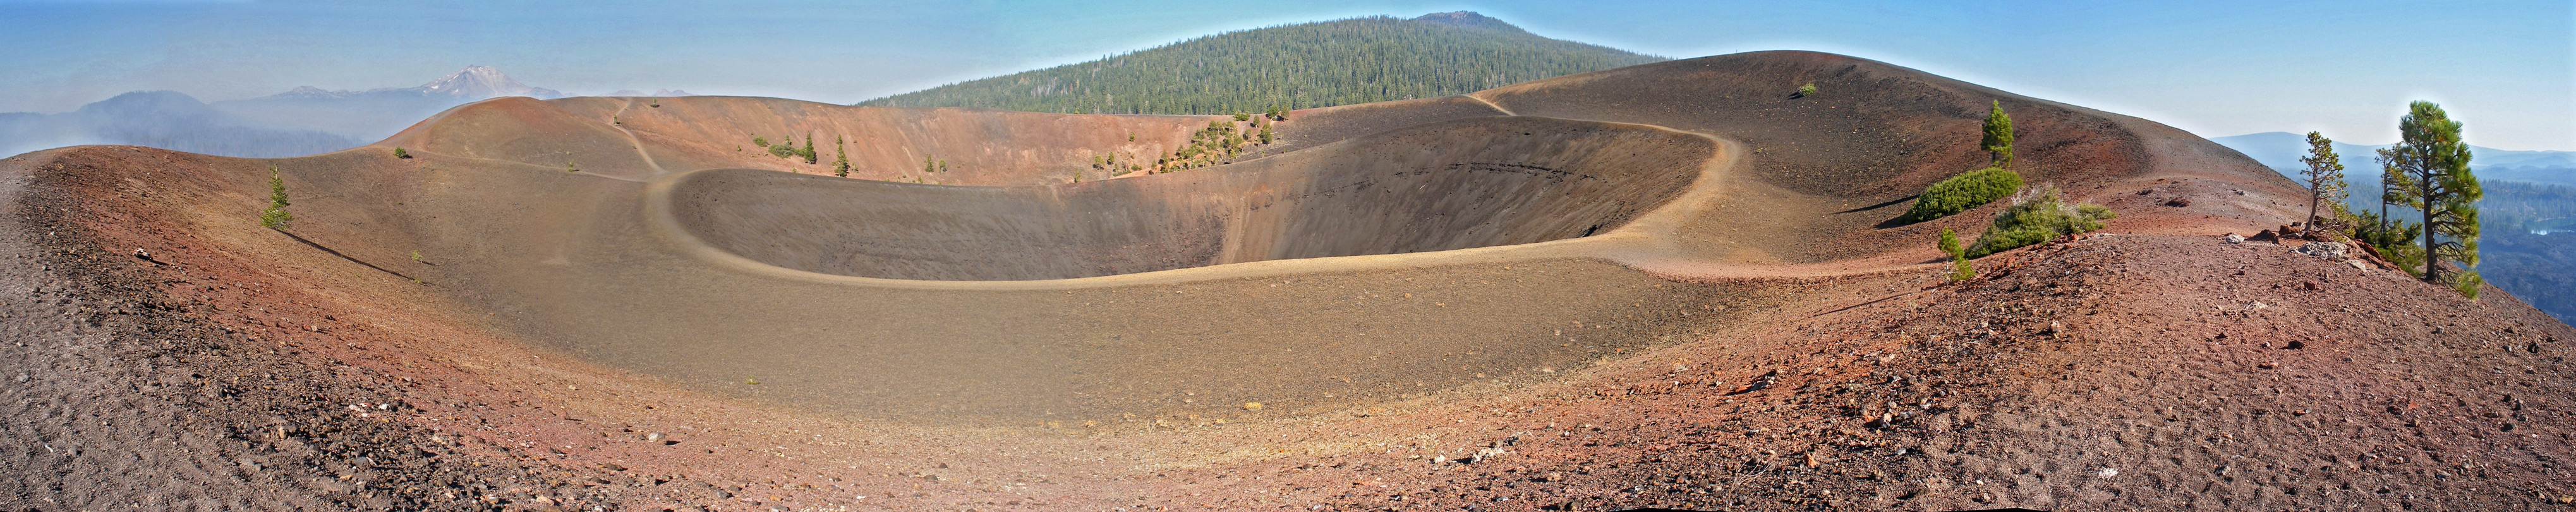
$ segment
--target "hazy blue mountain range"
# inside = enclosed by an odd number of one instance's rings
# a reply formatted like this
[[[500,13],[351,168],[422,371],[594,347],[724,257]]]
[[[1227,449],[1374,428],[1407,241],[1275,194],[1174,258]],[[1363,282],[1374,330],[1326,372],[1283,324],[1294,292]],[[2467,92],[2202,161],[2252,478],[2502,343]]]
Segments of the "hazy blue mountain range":
[[[2473,146],[2471,167],[2481,179],[2498,179],[2544,183],[2576,185],[2576,151],[2519,151]],[[2209,139],[2238,151],[2269,167],[2295,178],[2306,166],[2298,161],[2307,153],[2306,135],[2284,132],[2258,133]],[[2381,167],[2374,161],[2374,151],[2388,145],[2354,145],[2337,142],[2335,150],[2346,168],[2345,173],[2355,183],[2375,183]]]
[[[328,91],[309,86],[266,97],[212,103],[213,108],[282,128],[315,130],[344,134],[365,141],[380,140],[440,111],[467,103],[495,97],[520,96],[548,99],[566,97],[563,93],[550,89],[527,86],[491,67],[475,65],[422,85],[408,88],[384,88],[362,91]]]
[[[89,144],[137,145],[207,154],[242,157],[288,157],[329,152],[360,146],[389,136],[443,110],[474,101],[507,96],[526,96],[547,99],[567,96],[559,91],[525,85],[493,68],[476,65],[416,87],[333,91],[307,86],[265,97],[207,103],[174,91],[130,92],[62,114],[0,113],[0,156],[56,147]],[[664,90],[649,94],[629,90],[610,94],[621,96],[686,96],[687,92]]]
[[[862,102],[864,106],[965,107],[1044,112],[1129,114],[1213,114],[1262,111],[1273,106],[1294,109],[1452,95],[1539,79],[1662,61],[1666,59],[1606,47],[1540,37],[1503,21],[1462,10],[1407,19],[1380,16],[1278,26],[1208,36],[1092,61],[963,82]]]
[[[285,129],[218,110],[187,95],[170,91],[130,92],[62,114],[0,113],[0,155],[14,155],[35,150],[85,144],[117,144],[145,146],[199,153],[243,157],[287,157],[335,151],[364,144],[346,135],[314,130]]]

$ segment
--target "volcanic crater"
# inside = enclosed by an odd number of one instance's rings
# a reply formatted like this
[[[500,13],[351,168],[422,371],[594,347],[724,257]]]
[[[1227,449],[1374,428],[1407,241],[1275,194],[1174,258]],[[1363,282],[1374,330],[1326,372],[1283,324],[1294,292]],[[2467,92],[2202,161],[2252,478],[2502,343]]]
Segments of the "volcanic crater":
[[[2155,122],[1995,90],[1874,61],[1810,52],[1762,52],[1653,63],[1447,97],[1291,111],[1277,136],[1205,169],[1110,173],[1099,162],[1166,155],[1231,117],[1094,115],[837,106],[759,97],[502,99],[463,105],[369,147],[292,159],[234,159],[125,147],[67,147],[0,160],[14,206],[6,279],[30,291],[5,314],[34,341],[0,350],[22,372],[15,415],[121,418],[137,428],[82,421],[18,425],[12,435],[70,446],[125,446],[152,459],[12,447],[12,475],[52,475],[46,492],[18,484],[0,507],[212,499],[247,507],[541,508],[590,504],[649,510],[711,505],[936,509],[1166,507],[1607,509],[1626,506],[2292,508],[2388,500],[2529,506],[2558,492],[2541,468],[2567,457],[2564,380],[2558,342],[2576,333],[2509,298],[2438,302],[2384,268],[2294,256],[2278,246],[2220,245],[2215,235],[2280,225],[2304,212],[2305,191],[2240,154]],[[1891,222],[1927,184],[1989,163],[1977,133],[1990,104],[2014,116],[2024,177],[2121,214],[2103,234],[1986,258],[1981,279],[1947,284],[1937,232],[1977,233],[2001,205],[1910,226]],[[2446,326],[2348,348],[2288,308],[2383,310],[2391,326]],[[2399,347],[2490,357],[2523,373],[2343,371]],[[2344,427],[2412,454],[2289,453],[2288,443]],[[293,197],[287,230],[257,225],[273,168]],[[2294,412],[2230,412],[2210,392],[2304,401]],[[2473,471],[2450,460],[2496,461],[2492,496],[2435,471]],[[95,394],[129,370],[154,383],[117,402]],[[817,147],[817,163],[771,155],[753,139]],[[2324,288],[2356,289],[2359,299],[2282,298]],[[2164,371],[2195,378],[2191,393],[2158,384]],[[74,364],[104,347],[129,362]],[[2260,482],[2237,466],[2279,460]]]

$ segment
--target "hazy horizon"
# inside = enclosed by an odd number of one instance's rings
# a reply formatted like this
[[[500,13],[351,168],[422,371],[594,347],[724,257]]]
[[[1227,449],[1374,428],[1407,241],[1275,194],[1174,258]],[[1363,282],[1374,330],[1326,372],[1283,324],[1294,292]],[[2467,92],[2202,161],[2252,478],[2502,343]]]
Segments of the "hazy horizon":
[[[1473,10],[1548,36],[1678,59],[1776,48],[1823,51],[1879,60],[2018,93],[2156,120],[2208,137],[2316,130],[2358,145],[2393,142],[2395,120],[2409,100],[2437,100],[2467,124],[2470,143],[2507,150],[2576,150],[2576,7],[2564,2],[2489,2],[2430,9],[2393,3],[2296,3],[2250,6],[2215,1],[2096,6],[2018,0],[1963,6],[1918,2],[1763,3],[1720,5],[1695,2],[1333,1],[1251,6],[1174,2],[1083,3],[988,1],[929,4],[881,2],[718,6],[691,3],[381,4],[221,1],[0,1],[0,41],[19,50],[0,56],[0,112],[58,113],[134,90],[173,90],[210,102],[266,96],[301,86],[351,90],[415,86],[476,63],[496,67],[522,83],[578,95],[669,88],[710,95],[773,96],[843,104],[960,81],[1082,61],[1226,31],[1372,15],[1411,17],[1433,12]],[[2429,44],[2399,34],[2439,34]]]

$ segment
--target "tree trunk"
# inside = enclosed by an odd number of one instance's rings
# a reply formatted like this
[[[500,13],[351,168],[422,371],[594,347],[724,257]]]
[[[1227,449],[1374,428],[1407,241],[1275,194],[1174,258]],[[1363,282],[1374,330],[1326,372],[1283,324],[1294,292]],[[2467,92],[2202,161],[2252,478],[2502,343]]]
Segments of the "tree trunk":
[[[2316,190],[2316,178],[2308,178],[2308,228],[2305,232],[2316,232],[2316,201],[2326,201],[2326,193],[2321,193],[2321,190]]]
[[[2433,193],[2433,178],[2428,174],[2421,177],[2419,187],[2421,200],[2419,208],[2423,215],[2422,229],[2424,238],[2423,249],[2426,251],[2423,278],[2427,282],[2441,284],[2438,274],[2438,257],[2435,244],[2434,210],[2436,198]]]

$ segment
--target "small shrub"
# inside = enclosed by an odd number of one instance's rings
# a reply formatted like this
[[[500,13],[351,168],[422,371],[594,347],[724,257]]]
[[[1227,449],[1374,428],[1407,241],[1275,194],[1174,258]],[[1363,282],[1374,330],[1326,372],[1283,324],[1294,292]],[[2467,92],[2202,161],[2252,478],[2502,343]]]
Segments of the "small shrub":
[[[1249,121],[1251,118],[1250,114],[1244,113],[1235,113],[1233,116],[1233,120],[1237,122],[1242,122]]]
[[[1795,97],[1801,98],[1816,95],[1818,88],[1812,83],[1807,83],[1798,88]]]
[[[2011,196],[2023,186],[2023,179],[2016,173],[1998,168],[1986,168],[1962,174],[1939,182],[1927,188],[1908,211],[1899,218],[1900,222],[1910,224],[1941,218]]]
[[[566,168],[568,173],[576,173],[580,171],[577,166],[573,163],[568,162]]]
[[[1976,275],[1973,264],[1965,256],[1965,251],[1954,231],[1945,228],[1938,243],[1938,248],[1952,258],[1954,267],[1948,278],[1953,281],[1962,281],[1973,279]]]
[[[2115,213],[2096,205],[2067,205],[2062,202],[2057,191],[2052,188],[2042,188],[2016,197],[2012,205],[1999,215],[1976,243],[1966,249],[1965,257],[1976,258],[2012,249],[2045,242],[2060,236],[2094,231],[2104,227],[2104,220],[2116,217]]]
[[[769,146],[769,153],[777,157],[786,158],[795,157],[797,154],[796,149],[787,144],[777,144]]]
[[[405,148],[397,147],[393,149],[392,155],[400,159],[408,159],[412,158]]]
[[[755,146],[767,148],[767,147],[771,147],[771,143],[764,138],[759,136],[754,136],[752,141]]]

